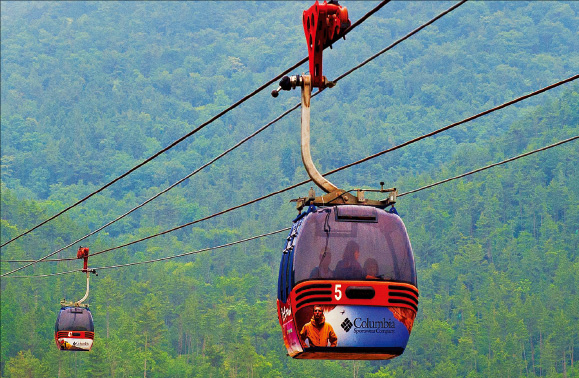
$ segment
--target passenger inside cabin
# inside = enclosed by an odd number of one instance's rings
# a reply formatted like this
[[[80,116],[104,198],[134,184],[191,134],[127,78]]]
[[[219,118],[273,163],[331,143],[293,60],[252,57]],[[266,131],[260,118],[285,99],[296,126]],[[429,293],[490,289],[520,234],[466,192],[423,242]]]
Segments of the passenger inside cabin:
[[[351,240],[347,244],[342,258],[337,264],[334,273],[334,277],[342,279],[363,279],[366,275],[363,269],[358,261],[360,255],[359,246],[355,241]]]
[[[365,261],[364,265],[364,269],[366,273],[366,279],[379,279],[383,278],[379,275],[379,269],[378,262],[373,258],[369,258]]]
[[[310,278],[334,278],[334,271],[330,269],[331,259],[331,254],[330,250],[323,250],[319,256],[319,266],[315,267],[310,274]]]

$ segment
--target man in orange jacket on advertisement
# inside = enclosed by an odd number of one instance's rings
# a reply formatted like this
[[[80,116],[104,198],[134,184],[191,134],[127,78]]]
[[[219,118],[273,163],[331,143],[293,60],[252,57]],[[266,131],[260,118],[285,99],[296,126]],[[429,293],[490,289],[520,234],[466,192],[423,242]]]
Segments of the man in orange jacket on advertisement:
[[[310,322],[304,325],[300,333],[300,335],[304,341],[309,340],[310,347],[327,347],[329,342],[331,347],[335,347],[337,344],[337,337],[331,325],[325,322],[325,315],[324,317],[322,306],[316,305],[314,308],[313,316]]]

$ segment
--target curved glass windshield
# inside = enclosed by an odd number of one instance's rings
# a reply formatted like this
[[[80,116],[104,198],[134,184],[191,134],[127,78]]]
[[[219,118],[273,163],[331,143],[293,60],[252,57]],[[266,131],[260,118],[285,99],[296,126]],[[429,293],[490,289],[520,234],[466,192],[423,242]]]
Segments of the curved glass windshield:
[[[87,331],[94,332],[94,326],[92,316],[89,310],[87,309],[75,307],[67,307],[60,310],[55,327],[56,331]]]
[[[294,277],[295,283],[311,279],[377,280],[404,282],[416,285],[415,265],[412,250],[404,224],[398,216],[377,208],[345,205],[319,210],[307,217],[297,237],[294,264],[295,268]]]

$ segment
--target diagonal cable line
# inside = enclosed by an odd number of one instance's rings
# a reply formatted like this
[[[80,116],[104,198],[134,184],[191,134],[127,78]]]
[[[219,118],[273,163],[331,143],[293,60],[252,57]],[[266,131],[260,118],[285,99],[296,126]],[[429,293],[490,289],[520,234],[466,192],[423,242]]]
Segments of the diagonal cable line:
[[[550,149],[575,140],[579,139],[579,136],[575,136],[516,156],[497,163],[494,163],[453,177],[424,186],[410,191],[399,194],[398,197],[414,193],[461,178],[501,165],[517,160],[530,155]],[[166,260],[217,249],[276,234],[281,232],[290,230],[292,228],[290,227],[255,236],[215,247],[210,247],[186,253],[157,259],[119,265],[94,268],[98,270],[116,268],[128,266],[144,264]],[[22,276],[11,276],[14,278],[28,278],[45,277],[68,274],[83,271],[81,269],[74,270],[56,273],[40,275]],[[68,259],[62,259],[57,261],[70,260]],[[15,262],[19,261],[11,261]]]
[[[375,158],[384,154],[398,149],[421,140],[435,135],[439,133],[481,117],[539,94],[559,86],[577,79],[579,75],[574,76],[558,82],[528,94],[524,95],[495,107],[482,112],[458,122],[449,125],[403,143],[367,157],[327,172],[324,176],[332,174]],[[265,199],[301,186],[311,181],[310,178],[285,188],[257,198],[253,200],[244,203],[199,219],[147,237],[115,247],[111,248],[95,253],[96,254],[107,252],[116,249],[125,247],[146,240],[169,233],[188,226],[207,220]]]
[[[458,179],[504,164],[508,163],[533,154],[544,151],[557,146],[579,139],[579,136],[575,136],[570,138],[554,143],[550,145],[527,152],[508,159],[504,160],[500,162],[491,164],[456,176],[421,187],[407,192],[402,193],[397,195],[397,197],[401,197],[405,195],[415,193],[438,185]]]
[[[114,179],[95,191],[91,193],[42,222],[15,237],[0,245],[0,248],[5,246],[24,236],[54,219],[87,200],[115,183],[174,147],[180,143],[230,111],[256,94],[280,78],[287,73],[298,67],[301,63],[292,67],[260,87],[231,106],[219,113],[190,132],[148,158],[121,175]]]
[[[260,133],[273,124],[281,119],[294,110],[298,108],[300,104],[298,104],[283,113],[270,122],[259,129],[216,157],[209,161],[186,176],[137,206],[131,209],[120,216],[86,235],[67,245],[53,252],[39,260],[6,260],[6,262],[30,262],[35,263],[39,262],[60,261],[68,261],[75,260],[78,258],[48,259],[48,258],[99,232],[127,216],[175,187],[196,174],[213,163]]]
[[[287,227],[282,229],[255,236],[229,243],[213,247],[209,247],[194,251],[166,257],[155,259],[138,262],[109,266],[104,266],[90,269],[98,270],[111,269],[129,266],[138,265],[168,260],[176,258],[182,257],[207,251],[214,250],[235,245],[268,236],[290,230],[292,227]],[[82,272],[82,268],[68,271],[56,273],[30,276],[11,276],[14,278],[22,278],[45,277],[61,275],[78,272]]]
[[[189,133],[176,140],[169,145],[143,161],[132,168],[95,191],[91,193],[42,222],[22,233],[0,245],[1,248],[28,234],[38,228],[49,222],[92,197],[130,174],[182,142],[216,120],[243,103],[285,75],[309,60],[307,56],[297,63],[262,85],[227,108],[200,125]],[[354,24],[344,31],[344,36],[389,2],[392,0],[384,0]]]
[[[579,75],[573,76],[507,102],[477,114],[439,129],[393,147],[387,149],[354,162],[332,170],[324,174],[324,176],[332,174],[375,158],[384,154],[401,148],[421,140],[435,135],[452,128],[471,121],[524,100],[578,79]],[[244,203],[199,219],[140,239],[94,253],[93,256],[99,254],[122,248],[175,231],[194,224],[207,220],[265,199],[298,187],[312,180],[308,179],[285,188]],[[50,256],[45,257],[3,274],[0,277],[4,277],[42,260]]]
[[[435,135],[447,130],[476,119],[524,100],[562,85],[573,81],[579,78],[579,75],[575,75],[571,77],[550,85],[541,89],[522,96],[482,112],[455,123],[449,125],[403,143],[354,162],[327,172],[325,175],[329,175],[343,170],[352,166],[357,165],[387,153],[401,148],[421,140]]]
[[[435,135],[441,132],[473,120],[501,109],[519,102],[577,79],[579,75],[578,74],[528,94],[524,95],[495,107],[482,112],[458,122],[454,123],[401,144],[372,155],[365,158],[330,171],[323,175],[329,175],[359,164],[421,140]],[[121,248],[165,234],[209,219],[262,200],[295,188],[312,180],[308,179],[281,190],[266,195],[245,203],[183,225],[140,239],[114,247],[95,253],[98,254]],[[1,275],[0,277],[6,276],[51,256],[52,254],[40,259]]]
[[[370,156],[352,163],[348,164],[325,173],[324,176],[332,174],[375,158],[384,154],[398,149],[426,138],[473,120],[534,96],[579,78],[579,74],[572,77],[558,82],[531,93],[522,96],[467,118],[463,120],[444,127],[432,132],[413,139]],[[237,209],[290,190],[298,187],[311,181],[311,178],[282,189],[244,203],[205,217],[144,238],[137,240],[115,247],[103,250],[92,255],[94,255],[125,247],[146,240],[169,233],[188,226],[210,219]]]
[[[468,0],[462,0],[462,1],[452,6],[446,10],[436,16],[429,21],[415,29],[406,35],[390,45],[351,69],[343,74],[336,78],[333,82],[336,83],[340,80],[368,63],[391,49],[433,23],[447,14],[464,4]]]
[[[28,262],[35,263],[45,261],[66,261],[63,259],[46,259],[57,253],[91,236],[112,224],[166,192],[195,174],[202,169],[206,167],[237,147],[253,137],[265,129],[281,119],[291,112],[300,107],[300,102],[257,131],[217,157],[197,170],[171,186],[147,201],[119,217],[96,230],[90,233],[70,244],[38,260],[10,260],[10,262]],[[429,21],[414,30],[371,57],[356,67],[339,76],[334,82],[338,81],[377,57],[388,51],[400,43],[450,12],[467,1],[463,0],[462,2],[444,11]],[[364,21],[389,1],[384,1],[346,30],[349,31]],[[322,91],[320,89],[310,97],[314,97]],[[73,260],[76,258],[70,258],[67,260]],[[17,270],[25,268],[25,265]],[[109,251],[108,250],[99,252],[100,253]]]

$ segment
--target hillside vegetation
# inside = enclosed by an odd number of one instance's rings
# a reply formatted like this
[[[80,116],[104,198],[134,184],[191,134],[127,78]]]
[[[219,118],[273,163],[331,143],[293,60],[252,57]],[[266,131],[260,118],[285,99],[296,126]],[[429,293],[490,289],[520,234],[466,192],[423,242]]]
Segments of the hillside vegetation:
[[[419,312],[405,354],[391,361],[301,361],[286,357],[275,307],[279,261],[286,234],[282,233],[229,247],[150,264],[100,270],[98,277],[92,276],[89,303],[95,319],[95,345],[90,353],[62,353],[54,345],[54,324],[61,299],[81,299],[86,287],[83,273],[36,278],[2,277],[0,375],[7,377],[321,377],[579,377],[579,142],[575,141],[471,176],[398,198],[397,209],[406,224],[415,253],[420,294]],[[310,2],[1,2],[1,241],[8,241],[109,182],[184,135],[307,55],[300,15]],[[503,2],[469,2],[312,99],[312,153],[321,173],[399,144],[579,73],[579,2]],[[406,192],[579,134],[579,87],[576,81],[329,177],[343,189],[378,187],[380,181]],[[74,257],[79,243],[97,252],[189,223],[306,179],[300,156],[299,112],[293,112],[226,156],[136,212],[53,257]],[[6,260],[38,259],[78,239],[159,193],[299,102],[299,91],[284,92],[275,100],[269,94],[272,86],[119,182],[37,230],[2,248],[2,274],[23,265]],[[138,262],[195,251],[288,227],[297,213],[290,200],[306,194],[310,185],[304,186],[191,226],[88,259],[91,266],[99,267]],[[391,2],[325,53],[324,73],[331,80],[454,4],[448,2]],[[81,261],[42,262],[13,275],[46,275],[81,268]],[[345,2],[353,22],[377,5],[373,2]]]

